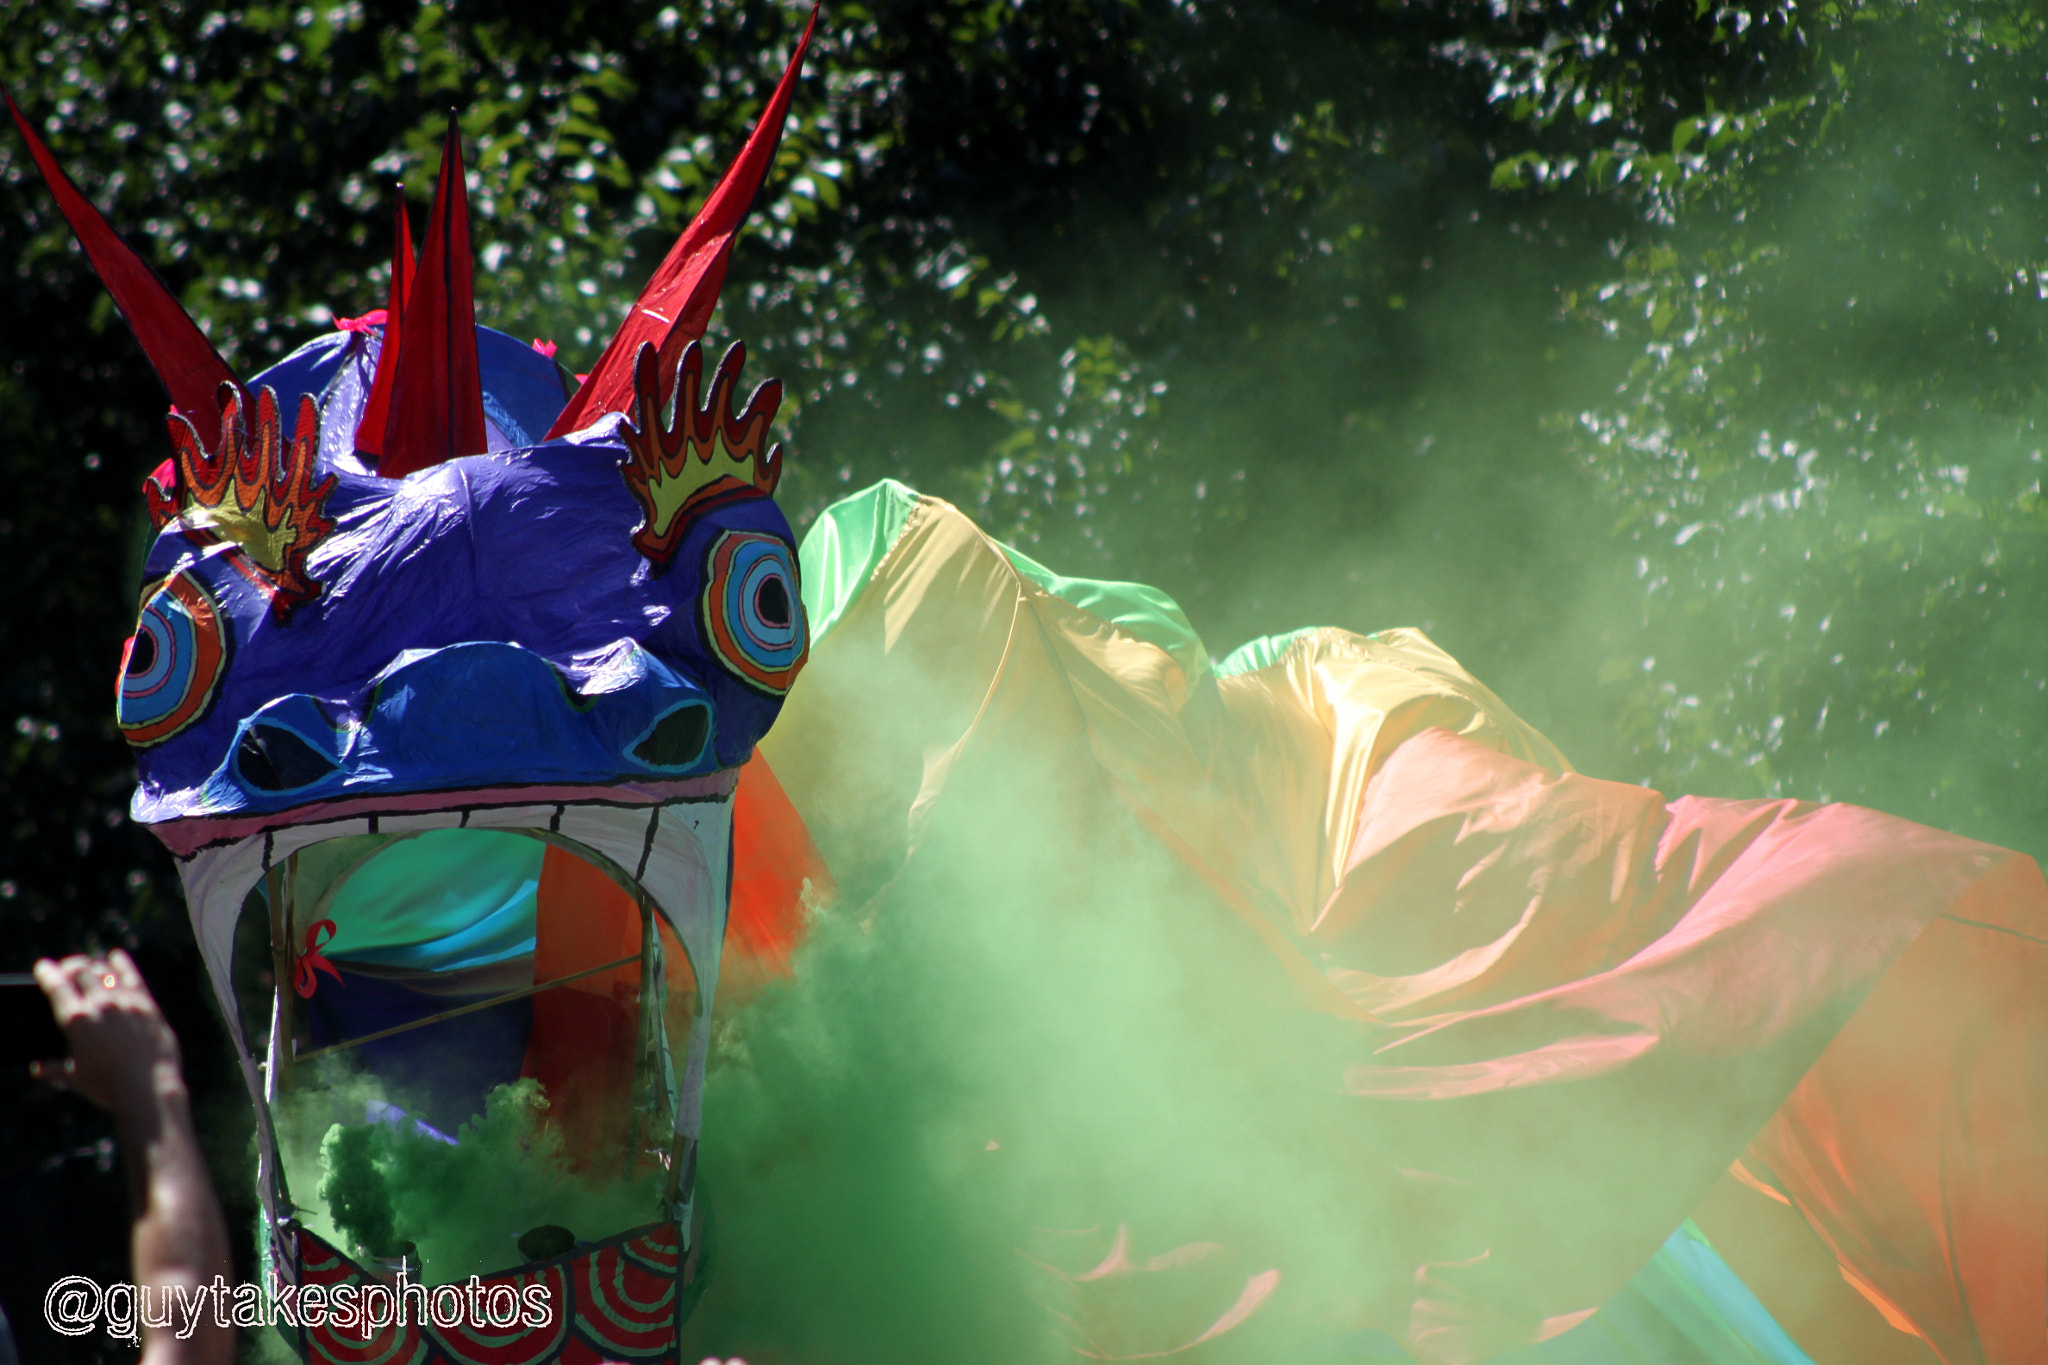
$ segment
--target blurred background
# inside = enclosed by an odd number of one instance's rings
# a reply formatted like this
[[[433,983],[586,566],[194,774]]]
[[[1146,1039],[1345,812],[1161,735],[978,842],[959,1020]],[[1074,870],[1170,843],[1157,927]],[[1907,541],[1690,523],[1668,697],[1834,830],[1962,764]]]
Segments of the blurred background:
[[[747,340],[750,378],[783,379],[784,503],[800,532],[829,500],[888,475],[949,500],[1060,573],[1151,582],[1176,596],[1216,656],[1253,636],[1309,625],[1422,627],[1592,774],[1681,793],[1847,799],[2035,854],[2048,851],[2048,503],[2042,495],[2048,308],[2048,24],[2030,3],[1435,0],[888,0],[827,6],[774,172],[737,250],[708,345]],[[448,108],[458,110],[470,171],[481,322],[556,344],[570,370],[584,370],[746,134],[809,13],[793,3],[134,4],[7,0],[0,81],[243,376],[384,300],[393,195],[423,219]],[[163,394],[9,129],[0,129],[0,570],[12,584],[0,614],[0,971],[72,949],[127,945],[182,1031],[214,1164],[247,1258],[249,1120],[184,919],[170,858],[124,816],[133,770],[110,708],[146,527],[139,482],[166,454]],[[103,1346],[41,1337],[40,1294],[61,1273],[122,1277],[126,1248],[119,1166],[100,1116],[25,1080],[43,1009],[38,992],[0,989],[0,1294],[32,1360],[95,1359]]]

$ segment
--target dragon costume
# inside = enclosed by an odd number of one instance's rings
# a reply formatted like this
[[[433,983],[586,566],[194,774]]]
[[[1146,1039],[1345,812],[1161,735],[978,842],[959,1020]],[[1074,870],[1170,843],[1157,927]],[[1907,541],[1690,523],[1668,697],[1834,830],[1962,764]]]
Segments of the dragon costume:
[[[1294,631],[1214,659],[1169,597],[1136,585],[1064,578],[986,536],[948,504],[887,483],[829,508],[799,546],[778,507],[773,382],[740,403],[741,346],[706,374],[700,347],[735,236],[771,160],[804,54],[801,44],[747,144],[580,386],[545,353],[474,322],[460,143],[451,130],[421,254],[398,214],[389,302],[243,384],[14,114],[49,185],[171,394],[171,458],[144,485],[155,529],[116,708],[141,773],[133,811],[171,850],[256,1114],[266,1271],[298,1290],[391,1278],[546,1292],[547,1321],[490,1327],[424,1313],[368,1333],[299,1324],[286,1337],[306,1360],[422,1362],[673,1361],[691,1348],[686,1319],[706,1284],[697,1167],[717,984],[800,992],[821,911],[869,929],[908,897],[974,915],[1028,902],[1052,944],[1093,942],[1143,881],[1179,909],[1147,948],[1204,1001],[1193,1050],[1266,1086],[1259,1121],[1316,1175],[1316,1208],[1261,1216],[1255,1170],[1178,1209],[1115,1207],[1061,1232],[1016,1230],[1063,1349],[1094,1357],[1261,1358],[1272,1342],[1423,1361],[1806,1361],[1806,1353],[1700,1229],[1718,1189],[1795,1222],[1824,1274],[1949,1363],[2048,1360],[2048,892],[2027,858],[1854,807],[1680,799],[1588,777],[1419,632]],[[1326,1220],[1359,1231],[1343,1257],[1292,1228]],[[1033,1118],[998,1107],[1011,1146],[1030,1147]]]

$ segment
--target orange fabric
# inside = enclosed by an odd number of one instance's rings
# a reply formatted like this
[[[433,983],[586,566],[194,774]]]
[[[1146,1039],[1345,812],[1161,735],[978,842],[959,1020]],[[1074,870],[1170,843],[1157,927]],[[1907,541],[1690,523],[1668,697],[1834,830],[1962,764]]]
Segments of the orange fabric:
[[[1791,1202],[1786,1195],[1768,1185],[1756,1176],[1738,1159],[1729,1168],[1730,1175],[1736,1182],[1777,1203],[1789,1207]]]
[[[804,823],[766,759],[757,751],[741,769],[733,806],[732,887],[724,950],[727,973],[787,975],[789,955],[803,932],[807,893],[814,903],[830,900],[834,892],[830,874]]]
[[[545,852],[538,894],[535,981],[550,980],[640,952],[641,916],[631,896],[601,870],[562,848],[550,845]],[[628,965],[561,987],[610,997],[620,985],[636,991],[639,983],[638,965]]]
[[[1908,1323],[1950,1365],[2048,1361],[2043,1289],[2048,1283],[2048,907],[2038,867],[2017,858],[1966,903],[1933,923],[1909,948],[1750,1146],[1743,1161],[1770,1174],[1837,1257],[1853,1284],[1894,1322]]]
[[[1891,1322],[1855,1288],[1829,1248],[1782,1195],[1764,1185],[1752,1174],[1744,1178],[1742,1162],[1735,1162],[1690,1216],[1723,1260],[1797,1345],[1820,1365],[1938,1365],[1937,1357],[1908,1323],[1903,1329]]]
[[[522,1074],[541,1081],[552,1120],[561,1127],[571,1163],[622,1143],[633,1096],[640,969],[636,962],[538,993],[533,998],[533,1026]],[[538,894],[534,980],[541,983],[640,952],[641,914],[630,896],[604,873],[565,850],[551,845],[545,851]]]

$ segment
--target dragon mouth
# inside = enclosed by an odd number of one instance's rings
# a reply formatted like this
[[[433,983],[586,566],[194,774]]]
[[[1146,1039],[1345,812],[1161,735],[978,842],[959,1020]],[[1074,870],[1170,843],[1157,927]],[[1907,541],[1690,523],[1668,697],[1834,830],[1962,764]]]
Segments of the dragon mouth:
[[[656,1224],[674,1227],[687,1253],[701,1094],[726,908],[735,769],[695,777],[613,785],[525,785],[335,799],[272,814],[186,820],[157,828],[178,857],[198,940],[258,1114],[258,1179],[274,1266],[289,1280],[308,1245],[342,1248],[373,1273],[397,1256],[422,1257],[428,1282],[513,1272],[564,1256],[521,1237],[566,1222],[579,1248]],[[445,1169],[502,1159],[514,1166],[536,1147],[533,1124],[546,1125],[555,1180],[599,1192],[632,1185],[637,1203],[620,1196],[583,1224],[505,1195],[516,1172],[474,1210],[396,1191],[399,1221],[383,1236],[349,1221],[336,1152],[372,1153],[357,1169],[390,1175],[405,1164],[395,1144],[446,1144]]]
[[[722,769],[696,777],[601,784],[543,783],[353,796],[323,800],[272,813],[184,818],[152,825],[152,830],[181,862],[226,845],[240,844],[255,836],[290,829],[310,829],[359,822],[365,827],[340,833],[439,827],[415,822],[440,816],[465,816],[487,809],[587,806],[642,808],[670,803],[729,800],[737,782],[737,769]]]

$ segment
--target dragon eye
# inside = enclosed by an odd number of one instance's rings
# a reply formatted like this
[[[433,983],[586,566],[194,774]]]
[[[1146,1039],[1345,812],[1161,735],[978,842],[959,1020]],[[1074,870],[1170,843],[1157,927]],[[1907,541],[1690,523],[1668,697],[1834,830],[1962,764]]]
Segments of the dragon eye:
[[[217,604],[204,585],[184,572],[171,577],[145,602],[136,629],[125,648],[117,698],[117,722],[130,744],[139,748],[161,743],[190,726],[207,711],[224,672],[228,651],[226,629]]]
[[[797,573],[788,544],[770,535],[728,530],[716,540],[709,553],[703,607],[707,641],[723,665],[751,686],[776,697],[786,693],[808,655],[808,632],[797,588]]]

